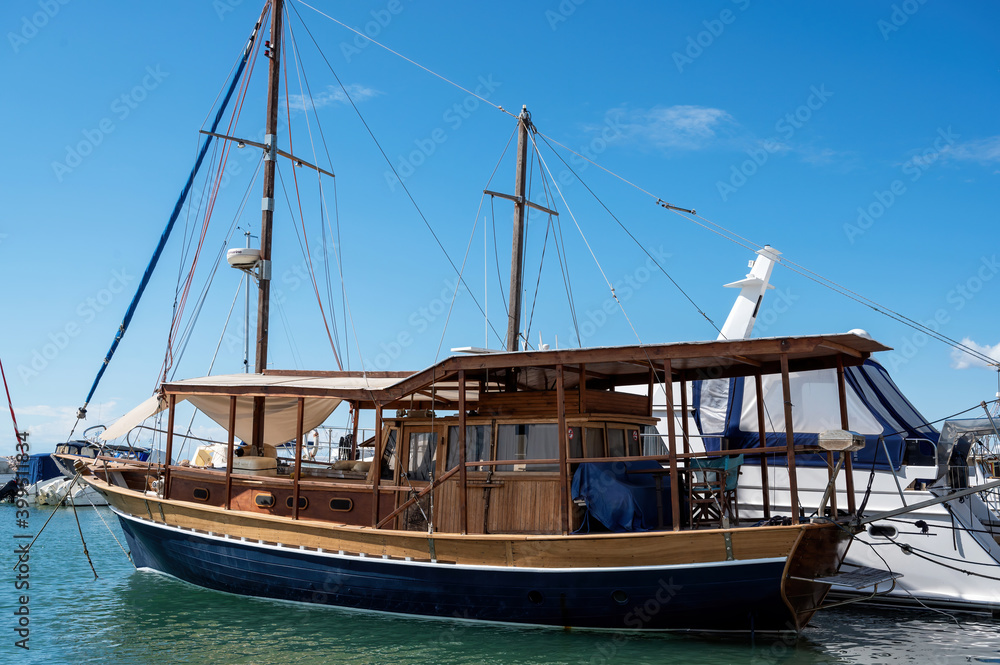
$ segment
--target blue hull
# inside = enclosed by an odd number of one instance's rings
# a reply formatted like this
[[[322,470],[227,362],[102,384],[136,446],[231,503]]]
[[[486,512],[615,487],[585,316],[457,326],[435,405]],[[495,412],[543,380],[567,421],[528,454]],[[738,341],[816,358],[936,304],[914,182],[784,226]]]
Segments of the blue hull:
[[[160,571],[196,585],[237,594],[402,614],[546,626],[612,629],[723,631],[774,631],[795,630],[791,615],[779,594],[785,562],[783,558],[687,565],[605,569],[523,569],[405,561],[321,552],[247,542],[169,527],[118,514],[136,566]]]

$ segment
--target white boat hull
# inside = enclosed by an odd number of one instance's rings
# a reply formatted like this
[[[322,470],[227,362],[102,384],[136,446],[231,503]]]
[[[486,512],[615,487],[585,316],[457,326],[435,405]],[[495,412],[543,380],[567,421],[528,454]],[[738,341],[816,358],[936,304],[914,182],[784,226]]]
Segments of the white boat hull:
[[[987,508],[978,495],[971,496],[915,511],[902,516],[872,523],[865,532],[859,533],[845,560],[845,566],[863,566],[903,573],[893,590],[872,600],[881,604],[934,606],[980,611],[1000,611],[1000,547],[993,533],[1000,537],[1000,525],[990,525]],[[865,512],[867,516],[900,508],[934,498],[942,492],[904,489],[915,479],[934,477],[936,468],[904,467],[899,478],[900,492],[890,472],[876,471]],[[763,518],[760,467],[745,465],[741,470],[739,495],[741,523]],[[799,468],[797,473],[798,495],[807,515],[813,513],[821,500],[828,481],[828,471],[823,468]],[[789,515],[788,469],[771,466],[767,472],[772,515]],[[870,472],[855,470],[854,477],[857,500],[860,506],[868,486]],[[838,482],[838,509],[846,509],[845,479],[842,474]],[[871,590],[859,591],[834,587],[839,595],[871,595]]]
[[[104,496],[91,487],[79,482],[70,487],[72,480],[62,477],[36,483],[28,487],[24,498],[29,504],[55,506],[61,505],[68,506],[87,507],[108,505]],[[70,496],[66,497],[67,491],[71,491]]]

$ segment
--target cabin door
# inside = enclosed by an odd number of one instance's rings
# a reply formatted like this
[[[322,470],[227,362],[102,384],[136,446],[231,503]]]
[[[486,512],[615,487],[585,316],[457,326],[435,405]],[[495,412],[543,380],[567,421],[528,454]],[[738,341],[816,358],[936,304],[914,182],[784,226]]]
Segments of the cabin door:
[[[417,492],[425,488],[437,475],[437,465],[438,449],[441,438],[437,428],[419,426],[405,429],[405,448],[402,452],[405,465],[403,469],[405,476],[401,476],[401,486],[410,487]],[[403,513],[401,528],[409,530],[426,530],[431,508],[429,495],[425,495]],[[411,498],[412,494],[401,493],[398,498],[398,506]]]

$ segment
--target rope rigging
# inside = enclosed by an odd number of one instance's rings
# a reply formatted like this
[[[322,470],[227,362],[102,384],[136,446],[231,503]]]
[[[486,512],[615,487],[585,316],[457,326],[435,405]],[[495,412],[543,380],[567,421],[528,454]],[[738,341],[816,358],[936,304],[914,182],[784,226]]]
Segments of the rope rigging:
[[[338,352],[337,345],[334,341],[323,305],[316,279],[302,205],[296,169],[293,165],[292,174],[300,223],[302,227],[302,240],[305,250],[304,254],[313,287],[322,317],[324,325],[338,369],[343,371],[343,365]],[[288,90],[287,60],[283,58],[281,62],[284,69],[285,102],[288,125],[291,128],[291,114]],[[294,154],[291,132],[288,132],[289,153]],[[306,124],[309,131],[311,141],[311,128],[308,121],[308,112],[306,118]],[[285,24],[287,30],[291,32],[290,21]],[[320,223],[320,233],[324,235],[321,218]],[[333,324],[334,332],[336,332],[336,322],[334,318]],[[321,179],[321,175],[317,170],[317,176]],[[313,152],[315,160],[315,149],[313,145]],[[280,167],[277,171],[280,179]],[[282,178],[282,187],[284,190],[284,183]]]
[[[325,217],[330,239],[334,246],[341,288],[342,319],[344,326],[344,349],[341,356],[350,369],[350,360],[349,337],[347,333],[347,297],[342,262],[342,247],[340,239],[340,226],[338,196],[336,177],[333,181],[334,195],[334,208],[336,223],[336,233],[330,224],[325,195],[321,177],[317,177],[317,187],[323,213],[320,217],[320,236],[324,238],[323,222]],[[303,100],[309,99],[308,109],[312,110],[321,144],[331,171],[333,162],[309,83],[291,24],[290,15],[286,21],[293,56],[295,60],[295,69],[302,94],[303,84],[306,92],[302,96]],[[324,270],[331,321],[335,319],[332,280],[330,275],[329,252],[324,251]],[[317,163],[315,142],[307,111],[306,121],[313,157]],[[334,324],[333,333],[337,348],[342,348],[339,330]]]

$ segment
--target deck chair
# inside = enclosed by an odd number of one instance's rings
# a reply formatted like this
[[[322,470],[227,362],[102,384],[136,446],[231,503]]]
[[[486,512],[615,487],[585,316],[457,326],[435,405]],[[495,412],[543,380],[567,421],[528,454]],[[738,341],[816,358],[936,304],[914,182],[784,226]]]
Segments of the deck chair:
[[[692,529],[701,526],[723,526],[725,517],[731,525],[738,523],[738,507],[737,492],[739,469],[744,459],[742,454],[735,456],[726,456],[713,459],[691,458],[690,463],[689,502]]]

